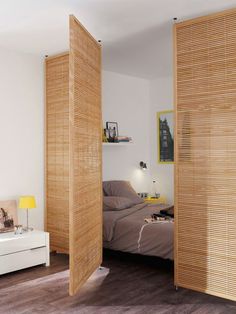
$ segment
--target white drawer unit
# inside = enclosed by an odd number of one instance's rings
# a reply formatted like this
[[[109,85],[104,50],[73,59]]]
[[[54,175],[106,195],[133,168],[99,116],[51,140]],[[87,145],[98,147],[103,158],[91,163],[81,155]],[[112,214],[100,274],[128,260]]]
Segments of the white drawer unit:
[[[0,234],[0,275],[10,272],[34,266],[44,264],[48,267],[50,262],[49,257],[49,233],[41,231],[34,230],[34,231],[25,232],[20,235],[16,235],[12,232],[8,233]]]

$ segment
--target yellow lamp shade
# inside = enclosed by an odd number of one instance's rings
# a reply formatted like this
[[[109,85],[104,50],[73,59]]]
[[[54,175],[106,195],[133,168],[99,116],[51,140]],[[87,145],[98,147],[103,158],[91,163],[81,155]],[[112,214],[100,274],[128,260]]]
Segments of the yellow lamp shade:
[[[33,196],[21,196],[19,200],[19,208],[22,209],[27,209],[36,208],[36,204],[35,197]]]

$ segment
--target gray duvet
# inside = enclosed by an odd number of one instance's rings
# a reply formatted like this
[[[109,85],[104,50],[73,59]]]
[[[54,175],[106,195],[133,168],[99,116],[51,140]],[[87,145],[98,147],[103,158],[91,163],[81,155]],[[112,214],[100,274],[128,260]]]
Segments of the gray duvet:
[[[122,251],[124,252],[137,253],[144,255],[157,256],[166,259],[173,259],[174,222],[167,222],[145,223],[144,218],[150,218],[153,213],[157,213],[162,209],[169,207],[169,206],[162,204],[157,204],[155,205],[143,203],[124,210],[104,211],[103,214],[104,219],[103,228],[103,244],[105,248]]]

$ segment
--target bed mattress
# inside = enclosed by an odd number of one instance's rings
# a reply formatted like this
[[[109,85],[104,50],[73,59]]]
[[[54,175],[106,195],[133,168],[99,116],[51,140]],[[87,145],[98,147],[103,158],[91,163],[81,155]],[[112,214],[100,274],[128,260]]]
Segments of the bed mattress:
[[[149,204],[143,203],[127,209],[116,211],[104,211],[103,216],[104,220],[103,227],[103,244],[105,248],[126,252],[152,256],[157,256],[165,259],[169,259],[173,260],[174,225],[174,222],[165,221],[161,221],[154,223],[145,223],[144,218],[150,218],[153,213],[157,213],[161,210],[169,207],[168,205],[160,204]]]

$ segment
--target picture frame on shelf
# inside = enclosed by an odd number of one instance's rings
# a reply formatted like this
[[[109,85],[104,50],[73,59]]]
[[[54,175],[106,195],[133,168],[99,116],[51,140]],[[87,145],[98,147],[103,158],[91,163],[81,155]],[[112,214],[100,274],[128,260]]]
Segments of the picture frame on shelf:
[[[115,139],[119,136],[118,129],[118,123],[116,122],[108,122],[110,121],[106,122],[106,128],[108,131],[107,136],[108,134],[108,142],[115,142]]]
[[[17,209],[17,205],[15,200],[9,200],[5,201],[0,201],[0,233],[2,233],[14,231],[14,226],[18,224]]]

